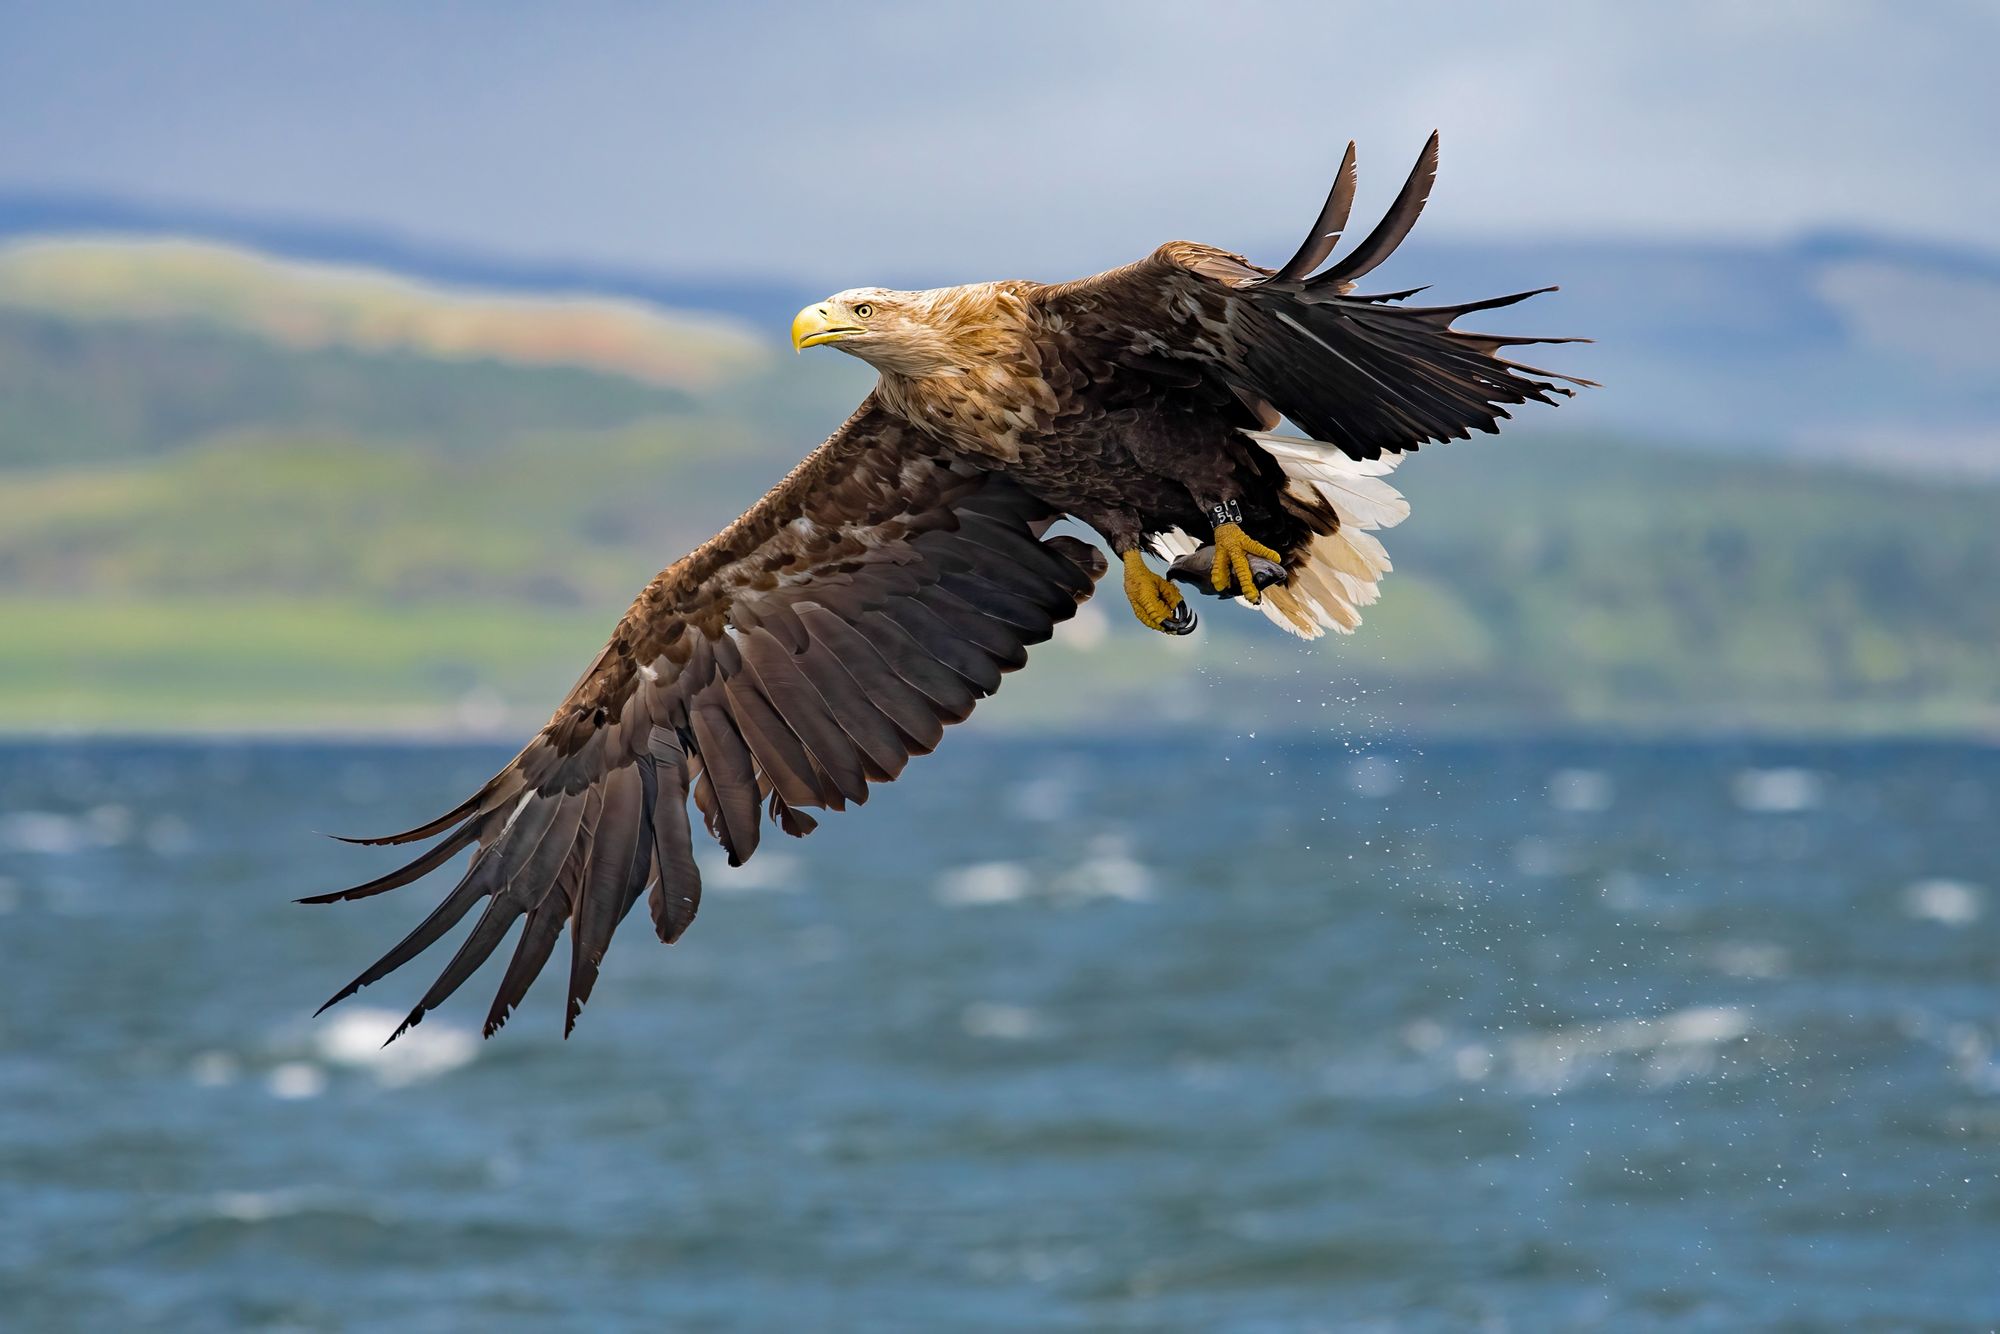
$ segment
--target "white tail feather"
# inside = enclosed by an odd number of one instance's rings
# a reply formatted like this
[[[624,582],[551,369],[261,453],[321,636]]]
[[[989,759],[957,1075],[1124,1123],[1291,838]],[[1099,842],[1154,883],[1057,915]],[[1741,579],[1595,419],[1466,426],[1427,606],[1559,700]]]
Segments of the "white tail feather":
[[[1245,432],[1278,461],[1301,499],[1320,500],[1334,508],[1341,527],[1331,535],[1315,536],[1285,585],[1268,588],[1257,605],[1239,597],[1238,603],[1257,606],[1273,623],[1304,639],[1320,638],[1328,629],[1349,634],[1362,623],[1359,609],[1379,600],[1379,579],[1393,568],[1383,545],[1367,530],[1394,526],[1407,516],[1411,507],[1401,494],[1380,478],[1394,470],[1404,456],[1391,453],[1373,461],[1354,460],[1324,442],[1261,432]],[[1199,551],[1203,543],[1177,527],[1152,537],[1149,545],[1168,561]]]
[[[1318,638],[1327,630],[1350,634],[1362,622],[1359,610],[1380,598],[1379,579],[1393,568],[1384,547],[1366,530],[1393,527],[1410,513],[1408,501],[1382,479],[1401,462],[1401,454],[1386,454],[1378,460],[1355,460],[1325,442],[1263,432],[1245,432],[1278,462],[1302,498],[1317,497],[1333,508],[1341,523],[1333,535],[1314,537],[1285,587],[1266,590],[1260,607],[1271,621],[1302,638]]]
[[[1378,460],[1353,460],[1333,446],[1321,442],[1263,432],[1245,432],[1278,461],[1288,477],[1308,484],[1339,512],[1343,525],[1365,529],[1394,526],[1409,515],[1409,503],[1392,486],[1380,480],[1401,462],[1401,454],[1386,454]]]
[[[1393,568],[1385,548],[1372,534],[1358,529],[1342,529],[1349,545],[1362,560],[1368,562],[1376,571],[1387,572]]]

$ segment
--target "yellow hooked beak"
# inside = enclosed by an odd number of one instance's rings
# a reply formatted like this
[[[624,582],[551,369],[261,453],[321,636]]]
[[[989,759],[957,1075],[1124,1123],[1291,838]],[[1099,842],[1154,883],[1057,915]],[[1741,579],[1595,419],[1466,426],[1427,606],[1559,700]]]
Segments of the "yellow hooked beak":
[[[862,328],[830,304],[825,302],[803,308],[792,322],[791,334],[795,350],[801,352],[807,348],[835,342],[861,332]]]

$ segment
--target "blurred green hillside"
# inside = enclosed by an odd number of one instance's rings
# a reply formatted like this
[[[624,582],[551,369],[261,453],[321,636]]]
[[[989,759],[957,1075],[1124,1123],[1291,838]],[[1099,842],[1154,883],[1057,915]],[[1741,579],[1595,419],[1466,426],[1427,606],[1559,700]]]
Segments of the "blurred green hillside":
[[[845,415],[867,385],[865,369],[834,357],[782,358],[743,328],[620,307],[488,298],[214,252],[99,244],[0,249],[0,728],[500,730],[538,723],[645,578],[739,511]],[[987,709],[999,721],[1179,726],[1199,717],[1263,726],[1449,731],[1542,729],[2000,732],[1998,487],[1927,482],[1551,434],[1561,415],[1538,416],[1504,438],[1423,451],[1398,473],[1414,517],[1385,537],[1398,568],[1359,636],[1304,646],[1233,606],[1204,605],[1202,634],[1168,642],[1133,626],[1114,588]]]

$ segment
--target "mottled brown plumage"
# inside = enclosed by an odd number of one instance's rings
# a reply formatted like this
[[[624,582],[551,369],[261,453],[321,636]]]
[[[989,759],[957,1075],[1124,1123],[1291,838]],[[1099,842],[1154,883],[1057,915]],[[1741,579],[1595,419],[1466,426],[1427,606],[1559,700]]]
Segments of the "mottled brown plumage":
[[[1144,565],[1143,550],[1179,557],[1177,574],[1214,569],[1214,590],[1263,604],[1267,616],[1300,635],[1353,627],[1389,563],[1367,529],[1394,524],[1408,508],[1378,477],[1418,445],[1494,430],[1511,405],[1569,393],[1551,374],[1504,360],[1503,347],[1545,340],[1462,333],[1450,327],[1460,314],[1516,302],[1529,293],[1458,306],[1416,307],[1352,291],[1414,224],[1436,172],[1435,136],[1387,216],[1347,257],[1322,272],[1354,197],[1352,145],[1314,230],[1287,264],[1269,271],[1212,246],[1173,241],[1135,264],[1071,283],[994,282],[923,292],[852,289],[801,313],[793,338],[800,347],[830,343],[877,366],[882,378],[857,413],[747,513],[647,585],[546,727],[498,775],[448,814],[375,844],[442,838],[427,854],[378,880],[306,902],[363,898],[412,882],[472,848],[467,874],[418,929],[334,997],[330,1005],[408,962],[485,904],[468,936],[403,1026],[440,1004],[524,921],[485,1028],[500,1027],[570,928],[569,1024],[588,997],[611,933],[650,885],[650,911],[661,940],[676,941],[700,905],[687,802],[735,864],[754,853],[766,818],[797,837],[815,827],[809,809],[842,809],[928,751],[1090,595],[1107,562],[1091,545],[1044,531],[1064,515],[1086,522],[1125,560],[1128,593],[1158,629],[1180,598]],[[1273,436],[1282,415],[1310,438]]]

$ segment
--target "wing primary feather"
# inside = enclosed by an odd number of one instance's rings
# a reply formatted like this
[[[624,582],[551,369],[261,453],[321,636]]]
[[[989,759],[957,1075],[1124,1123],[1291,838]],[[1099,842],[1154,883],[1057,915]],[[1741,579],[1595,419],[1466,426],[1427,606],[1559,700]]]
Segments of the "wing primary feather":
[[[445,1002],[493,953],[517,918],[537,906],[550,891],[576,840],[586,800],[580,795],[558,801],[556,814],[534,846],[510,877],[495,891],[477,922],[446,966],[388,1041],[393,1041],[421,1021],[426,1013]]]
[[[1312,229],[1293,256],[1279,269],[1268,278],[1258,280],[1248,285],[1257,286],[1267,282],[1296,281],[1306,278],[1325,261],[1332,252],[1347,224],[1353,204],[1357,180],[1355,143],[1350,141],[1323,207]]]
[[[1405,345],[1396,350],[1376,336],[1376,323],[1360,317],[1346,319],[1334,336],[1344,343],[1347,351],[1334,353],[1379,387],[1374,400],[1355,398],[1355,405],[1372,401],[1377,413],[1390,421],[1386,429],[1423,442],[1452,436],[1454,430],[1490,416],[1492,405],[1480,379],[1486,368],[1466,360],[1458,350],[1434,337],[1422,344],[1387,331],[1387,339]]]
[[[918,543],[930,554],[948,556],[954,562],[953,575],[971,575],[1057,615],[1068,611],[1075,605],[1070,588],[1026,564],[1040,544],[1023,537],[1015,550],[1015,543],[1002,547],[986,545],[962,528],[959,532],[926,534],[927,542]]]
[[[488,892],[498,869],[498,855],[490,846],[478,856],[454,890],[405,938],[326,1001],[315,1012],[315,1016],[377,981],[423,951],[458,923],[477,901]]]
[[[615,771],[604,780],[604,801],[572,924],[572,955],[564,1034],[567,1038],[591,993],[609,940],[635,895],[630,890],[633,864],[642,850],[649,862],[652,845],[650,832],[642,831],[644,812],[643,780],[636,764]]]
[[[457,807],[418,826],[393,834],[368,837],[334,835],[338,841],[363,846],[386,846],[420,841],[441,832],[458,821],[469,816],[482,806],[498,785],[498,778],[490,781]]]
[[[882,613],[902,627],[915,643],[961,678],[980,697],[990,695],[999,689],[1002,673],[999,662],[932,607],[916,599],[902,599],[886,605]]]
[[[433,944],[462,919],[476,901],[503,886],[537,845],[561,807],[559,800],[528,801],[503,832],[475,858],[461,881],[439,906],[394,947],[321,1006],[317,1014],[387,975]]]
[[[810,815],[784,803],[780,794],[774,791],[770,797],[770,815],[785,833],[793,837],[804,837],[817,827],[817,821]]]
[[[875,782],[891,782],[901,771],[910,755],[891,721],[880,711],[861,686],[832,652],[817,644],[795,660],[802,673],[821,697],[828,717],[853,740],[863,760],[865,774]]]
[[[1039,539],[1037,544],[1073,569],[1081,578],[1081,583],[1072,586],[1074,604],[1079,606],[1093,594],[1096,584],[1108,571],[1109,563],[1103,551],[1094,545],[1071,535],[1059,534]],[[1275,427],[1277,415],[1274,410],[1269,414]]]
[[[964,540],[978,544],[993,554],[1057,585],[1072,595],[1090,593],[1095,585],[1091,576],[1061,552],[1036,539],[1020,529],[982,515],[969,515],[962,523],[957,535]]]
[[[789,806],[834,806],[842,801],[842,796],[766,698],[749,671],[724,681],[723,686],[737,726],[759,767]]]
[[[1018,632],[1020,639],[1029,644],[1041,642],[1052,634],[1056,618],[1050,611],[970,571],[962,571],[944,575],[937,586],[954,594],[986,617]],[[1066,613],[1073,608],[1066,598],[1061,609]]]
[[[1427,284],[1391,292],[1365,294],[1351,293],[1345,294],[1337,299],[1366,304],[1383,304],[1400,302],[1429,289]]]
[[[569,855],[550,890],[530,912],[489,1011],[483,1032],[489,1038],[501,1027],[544,968],[566,924],[576,910],[584,872],[589,862],[602,801],[599,792],[585,792],[582,818]]]
[[[483,821],[475,817],[467,820],[445,840],[410,862],[376,879],[351,888],[301,898],[295,901],[302,904],[325,904],[368,897],[401,887],[434,871],[474,841],[479,833]]]
[[[1398,366],[1406,360],[1419,372],[1451,372],[1462,380],[1467,392],[1479,394],[1482,405],[1489,398],[1516,404],[1537,397],[1534,391],[1556,388],[1523,377],[1534,374],[1592,387],[1592,383],[1574,376],[1523,365],[1494,355],[1481,345],[1495,336],[1439,328],[1422,318],[1413,322],[1385,317],[1413,313],[1408,311],[1385,311],[1354,319],[1350,325],[1361,338],[1384,345],[1395,344]],[[1507,342],[1560,342],[1573,340],[1541,338],[1530,340],[1503,339]]]
[[[1003,672],[1016,670],[1026,664],[1026,651],[1019,637],[998,621],[989,617],[952,591],[939,585],[926,590],[917,598],[920,603],[959,636],[995,660]]]
[[[867,773],[855,742],[829,717],[817,689],[802,675],[797,658],[775,643],[753,639],[746,646],[746,663],[766,698],[845,799],[860,805],[867,800]]]
[[[551,957],[571,907],[571,895],[568,891],[569,872],[568,867],[542,902],[530,910],[482,1029],[482,1037],[490,1038],[499,1031]]]
[[[635,843],[624,896],[618,915],[620,922],[631,911],[654,874],[654,856],[656,841],[654,821],[658,797],[657,763],[642,762],[650,759],[650,743],[647,752],[634,764],[638,774],[641,794],[639,835]]]
[[[656,872],[649,908],[658,934],[663,943],[675,944],[699,910],[702,889],[700,873],[693,856],[690,821],[687,812],[688,776],[685,756],[675,752],[668,758],[647,757],[647,763],[655,765],[660,779],[652,817]]]
[[[934,706],[923,695],[897,675],[874,645],[854,627],[823,609],[812,608],[801,613],[815,639],[821,640],[901,736],[902,746],[914,754],[929,754],[941,738],[943,726]]]
[[[894,671],[928,700],[947,722],[956,723],[969,717],[978,697],[966,679],[939,660],[900,623],[884,612],[877,611],[863,618],[859,626]]]
[[[1397,306],[1397,310],[1406,315],[1424,317],[1441,326],[1448,326],[1461,315],[1479,311],[1508,307],[1537,296],[1559,291],[1561,287],[1553,284],[1534,289],[1519,291],[1495,297],[1450,305],[1434,306]]]
[[[712,689],[697,699],[689,714],[705,773],[716,794],[720,837],[731,866],[741,865],[755,850],[759,840],[761,802],[751,752],[729,713]]]
[[[1435,130],[1428,140],[1413,169],[1389,210],[1371,233],[1342,260],[1311,281],[1311,286],[1348,283],[1365,275],[1381,264],[1404,240],[1422,212],[1435,181],[1439,154],[1439,137]]]

